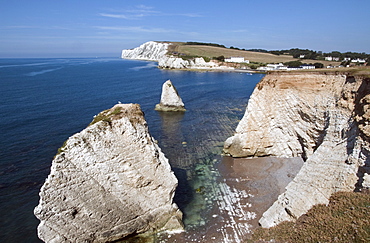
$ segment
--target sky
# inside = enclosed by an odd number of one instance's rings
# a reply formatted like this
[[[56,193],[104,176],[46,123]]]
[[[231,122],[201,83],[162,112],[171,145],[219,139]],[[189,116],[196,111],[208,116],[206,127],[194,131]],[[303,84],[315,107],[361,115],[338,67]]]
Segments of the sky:
[[[119,57],[122,49],[130,49],[148,41],[191,41],[215,43],[247,49],[257,48],[271,50],[298,48],[327,52],[336,51],[345,52],[349,51],[370,53],[370,0],[312,0],[308,1],[292,0],[239,0],[231,1],[188,0],[184,1],[152,0],[33,0],[0,0],[0,58],[29,57]]]

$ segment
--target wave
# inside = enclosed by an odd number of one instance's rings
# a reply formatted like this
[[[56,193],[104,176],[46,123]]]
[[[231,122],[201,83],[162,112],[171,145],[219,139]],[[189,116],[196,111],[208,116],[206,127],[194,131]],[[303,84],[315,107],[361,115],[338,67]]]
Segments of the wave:
[[[37,66],[50,64],[51,63],[47,63],[43,62],[45,63],[37,63],[21,64],[5,65],[0,65],[0,68],[17,67],[22,67],[33,66]]]
[[[39,71],[31,72],[25,75],[28,76],[35,76],[50,72],[51,72],[62,69],[64,67],[57,67],[59,68],[47,69]]]
[[[153,62],[151,62],[143,66],[139,66],[130,68],[130,70],[138,71],[142,69],[153,68],[153,67],[157,67],[157,63]]]

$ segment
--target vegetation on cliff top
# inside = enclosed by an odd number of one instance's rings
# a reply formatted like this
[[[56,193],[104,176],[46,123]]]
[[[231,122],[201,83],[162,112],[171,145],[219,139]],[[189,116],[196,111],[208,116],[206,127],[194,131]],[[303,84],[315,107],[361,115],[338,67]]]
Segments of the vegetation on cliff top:
[[[316,205],[304,215],[298,218],[297,222],[284,222],[275,227],[268,229],[258,229],[253,233],[252,237],[248,242],[305,242],[370,242],[370,193],[346,192],[339,192],[332,195],[328,206],[324,205]]]
[[[104,121],[110,123],[111,121],[111,117],[112,117],[121,113],[121,107],[117,107],[113,110],[109,109],[99,113],[99,114],[95,116],[93,120],[89,125],[89,126],[94,124],[100,121]]]
[[[285,63],[295,61],[303,61],[306,63],[316,64],[317,68],[321,66],[337,66],[341,64],[345,66],[352,63],[348,60],[344,61],[345,58],[370,60],[370,54],[350,52],[342,53],[335,51],[328,53],[323,53],[320,51],[316,51],[305,49],[294,48],[287,50],[275,50],[269,51],[262,49],[242,49],[232,46],[229,48],[223,45],[214,43],[190,42],[173,42],[169,49],[169,54],[178,56],[184,59],[188,59],[196,57],[202,57],[206,60],[218,60],[219,56],[228,57],[234,56],[243,57],[251,62],[251,64],[246,66],[254,67],[263,66],[268,63]],[[331,61],[325,60],[325,57],[330,57],[335,58]]]

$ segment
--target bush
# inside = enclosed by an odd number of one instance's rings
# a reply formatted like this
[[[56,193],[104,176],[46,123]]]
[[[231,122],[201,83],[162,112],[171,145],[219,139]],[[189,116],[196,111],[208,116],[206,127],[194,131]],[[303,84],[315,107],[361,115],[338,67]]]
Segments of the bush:
[[[316,62],[317,63],[312,64],[316,67],[314,68],[323,68],[324,66],[324,64]]]
[[[219,61],[224,62],[225,58],[222,54],[221,56],[215,57],[213,57],[214,60],[218,60]]]
[[[289,62],[285,62],[284,65],[285,65],[292,68],[296,68],[301,66],[302,65],[304,64],[300,61],[291,61]]]

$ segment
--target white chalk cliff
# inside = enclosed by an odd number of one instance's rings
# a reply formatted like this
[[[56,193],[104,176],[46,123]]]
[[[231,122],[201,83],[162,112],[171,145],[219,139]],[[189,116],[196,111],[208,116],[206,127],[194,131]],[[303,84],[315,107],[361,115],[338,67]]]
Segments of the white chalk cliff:
[[[184,106],[184,104],[175,87],[170,80],[167,80],[162,86],[162,91],[161,96],[160,103],[155,106],[155,110],[162,111],[184,111],[186,110]]]
[[[171,69],[228,69],[232,70],[235,69],[231,67],[221,66],[217,63],[211,61],[207,62],[202,57],[198,57],[191,59],[187,60],[168,54],[168,47],[172,43],[165,43],[161,42],[149,41],[133,49],[127,50],[122,50],[121,58],[126,59],[143,60],[158,61],[158,68]]]
[[[51,171],[40,191],[40,201],[34,212],[37,218],[41,221],[38,227],[39,238],[46,242],[109,242],[121,239],[127,235],[164,230],[181,230],[183,226],[181,222],[182,214],[173,202],[174,193],[177,186],[177,180],[172,171],[167,159],[149,133],[145,119],[139,105],[135,104],[117,104],[116,106],[97,115],[92,123],[84,130],[70,137],[59,151],[52,162]]]
[[[224,146],[224,152],[235,157],[262,156],[293,157],[300,156],[306,160],[301,170],[291,183],[286,187],[286,191],[280,195],[278,199],[263,215],[259,222],[264,227],[271,227],[283,221],[291,221],[305,213],[315,204],[327,204],[330,196],[336,191],[353,191],[356,187],[361,189],[364,178],[370,169],[370,79],[363,76],[354,76],[344,73],[295,72],[297,73],[272,73],[265,76],[257,86],[251,96],[244,116],[237,127],[235,135],[227,139]]]
[[[153,61],[157,61],[166,55],[168,50],[168,45],[170,45],[170,43],[165,43],[159,42],[149,41],[133,49],[127,50],[123,50],[122,49],[121,58],[126,59],[146,60]]]
[[[221,67],[216,63],[211,61],[207,62],[201,57],[198,57],[193,59],[185,60],[181,58],[172,56],[165,56],[158,60],[158,67],[168,69],[222,69],[220,68],[225,69],[225,68],[229,69],[233,69],[234,68],[230,68],[221,66]]]

